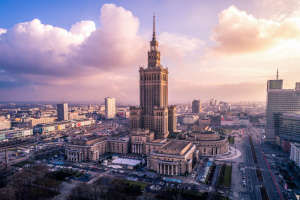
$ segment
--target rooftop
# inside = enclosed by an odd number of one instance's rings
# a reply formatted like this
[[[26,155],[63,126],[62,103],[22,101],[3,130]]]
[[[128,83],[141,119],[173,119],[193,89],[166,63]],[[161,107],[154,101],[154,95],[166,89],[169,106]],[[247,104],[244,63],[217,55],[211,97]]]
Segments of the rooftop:
[[[179,140],[172,140],[163,146],[162,147],[160,151],[161,152],[168,154],[175,154],[182,155],[188,150],[191,145],[191,142],[187,141]]]
[[[98,142],[102,141],[106,139],[107,138],[96,135],[88,135],[84,136],[77,137],[73,139],[72,139],[71,143],[75,145],[92,145]]]
[[[118,158],[112,161],[113,164],[126,165],[135,166],[141,163],[141,161],[139,160],[134,159],[122,158]]]

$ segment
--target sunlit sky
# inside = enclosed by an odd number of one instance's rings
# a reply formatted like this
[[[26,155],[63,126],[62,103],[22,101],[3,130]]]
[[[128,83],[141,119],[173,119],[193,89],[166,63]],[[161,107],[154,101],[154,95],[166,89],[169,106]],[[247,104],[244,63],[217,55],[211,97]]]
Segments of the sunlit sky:
[[[187,1],[175,0],[124,0],[116,1],[87,0],[83,1],[71,0],[0,0],[0,101],[69,101],[102,102],[104,97],[109,96],[115,97],[119,103],[138,104],[138,67],[147,65],[147,52],[151,37],[153,12],[157,17],[156,27],[163,66],[169,68],[169,103],[183,103],[190,102],[195,98],[205,100],[212,97],[227,101],[264,101],[266,97],[266,81],[274,78],[278,67],[280,78],[284,79],[284,88],[293,88],[296,81],[300,81],[300,2],[296,0],[211,0],[191,0]]]

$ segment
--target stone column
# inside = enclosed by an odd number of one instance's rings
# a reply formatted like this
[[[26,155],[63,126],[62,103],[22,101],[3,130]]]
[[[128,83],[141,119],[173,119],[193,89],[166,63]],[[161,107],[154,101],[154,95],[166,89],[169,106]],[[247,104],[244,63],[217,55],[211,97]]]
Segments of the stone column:
[[[174,176],[175,174],[175,165],[172,165],[172,172]]]
[[[169,165],[165,164],[165,174],[168,175],[168,166]]]
[[[171,166],[167,165],[167,175],[170,175],[170,168],[169,167]]]
[[[158,172],[160,175],[160,163],[158,163]]]
[[[168,175],[169,170],[168,169],[168,165],[167,164],[165,165],[166,171],[166,175]]]
[[[164,164],[165,171],[164,172],[165,175],[168,175],[168,165]]]
[[[159,165],[159,174],[161,174],[161,163],[157,164]]]

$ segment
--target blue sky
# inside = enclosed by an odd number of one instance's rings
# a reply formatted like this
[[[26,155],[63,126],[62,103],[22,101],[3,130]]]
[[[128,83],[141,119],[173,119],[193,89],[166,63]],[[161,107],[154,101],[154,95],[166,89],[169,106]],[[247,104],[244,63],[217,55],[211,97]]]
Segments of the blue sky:
[[[189,3],[183,3],[179,0],[149,0],[145,1],[137,0],[118,0],[111,1],[95,0],[0,0],[0,11],[2,20],[0,22],[0,28],[9,28],[18,23],[31,20],[35,18],[39,19],[45,24],[49,24],[69,29],[71,25],[81,20],[94,20],[99,27],[99,11],[104,3],[112,3],[134,12],[132,13],[139,18],[142,23],[140,25],[140,31],[150,31],[152,24],[151,17],[155,11],[158,19],[157,29],[162,31],[177,32],[184,34],[193,35],[205,38],[209,36],[210,30],[214,27],[217,22],[217,14],[231,5],[239,5],[241,9],[245,8],[249,9],[249,5],[238,3],[241,1],[233,0],[213,0],[209,1],[203,0],[190,0]]]
[[[188,102],[193,98],[207,99],[211,97],[229,101],[250,100],[265,100],[265,81],[273,78],[277,67],[279,66],[280,76],[285,79],[286,87],[294,87],[294,82],[298,81],[300,58],[298,54],[300,38],[300,4],[298,0],[290,0],[288,5],[285,0],[210,0],[191,0],[187,1],[177,0],[128,0],[112,1],[90,0],[0,0],[0,94],[0,101],[46,100],[57,101],[63,100],[92,101],[102,100],[106,96],[113,96],[125,103],[138,103],[138,67],[146,64],[148,45],[151,35],[153,12],[157,17],[157,29],[163,65],[169,68],[170,76],[170,103]]]

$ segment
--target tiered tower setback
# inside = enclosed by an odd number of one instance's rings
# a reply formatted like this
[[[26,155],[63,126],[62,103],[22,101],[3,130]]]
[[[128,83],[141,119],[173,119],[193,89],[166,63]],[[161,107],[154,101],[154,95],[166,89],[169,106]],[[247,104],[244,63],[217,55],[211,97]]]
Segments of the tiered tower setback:
[[[169,125],[168,110],[168,69],[163,67],[160,63],[160,53],[158,49],[158,41],[156,40],[155,23],[155,16],[153,16],[153,32],[152,39],[150,42],[150,49],[148,52],[148,65],[146,69],[142,67],[139,69],[140,77],[140,107],[131,107],[131,125],[133,129],[138,128],[147,129],[151,130],[155,132],[155,138],[166,138],[169,133],[168,123]]]

